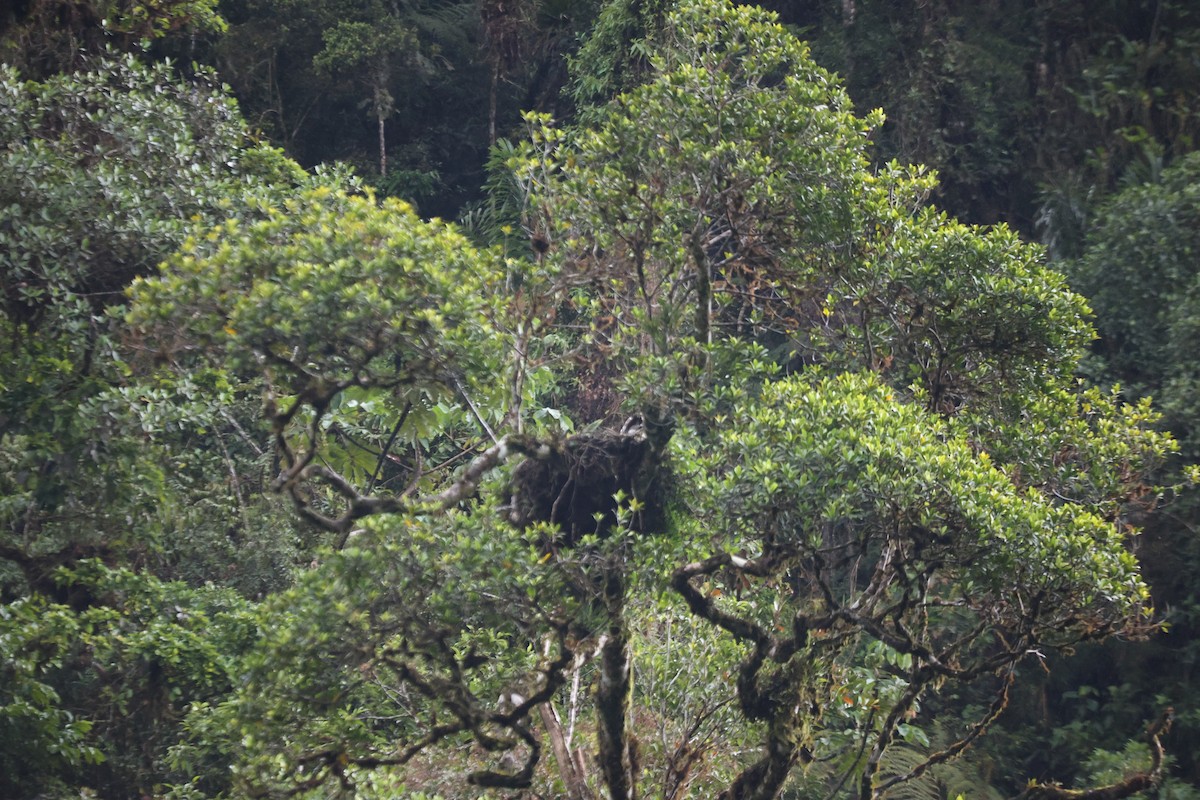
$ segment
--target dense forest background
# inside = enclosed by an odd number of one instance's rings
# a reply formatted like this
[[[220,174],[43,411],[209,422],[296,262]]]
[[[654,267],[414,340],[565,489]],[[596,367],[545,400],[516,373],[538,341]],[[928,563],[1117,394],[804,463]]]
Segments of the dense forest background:
[[[230,186],[255,186],[268,205],[276,186],[304,187],[309,179],[290,162],[413,204],[418,215],[455,221],[475,246],[513,247],[521,199],[502,169],[529,132],[524,112],[543,112],[564,125],[591,120],[609,99],[640,84],[650,71],[647,53],[672,5],[664,0],[17,0],[0,11],[0,54],[6,98],[0,130],[8,143],[45,138],[39,156],[56,166],[47,184],[9,148],[0,206],[36,193],[47,210],[42,220],[12,215],[0,222],[0,248],[36,240],[67,278],[34,288],[9,263],[2,288],[6,320],[0,418],[0,708],[0,797],[204,796],[229,791],[228,742],[203,727],[220,721],[184,712],[227,694],[227,660],[251,651],[250,606],[293,585],[330,541],[267,491],[277,463],[266,449],[259,395],[214,372],[146,389],[135,414],[97,387],[122,381],[82,365],[127,345],[88,328],[129,285],[182,245],[189,220],[219,221],[233,214]],[[872,135],[874,164],[923,164],[939,175],[932,204],[970,225],[1004,224],[1046,249],[1047,257],[1089,301],[1099,335],[1080,368],[1080,379],[1134,402],[1151,396],[1180,447],[1155,478],[1171,486],[1200,455],[1200,46],[1200,7],[1187,0],[980,0],[763,2],[810,47],[816,63],[840,75],[859,115],[881,107],[887,119]],[[1012,795],[1032,776],[1078,786],[1113,780],[1149,757],[1144,726],[1172,706],[1167,782],[1142,797],[1200,798],[1200,496],[1186,488],[1165,493],[1133,545],[1165,628],[1144,640],[1111,640],[1023,663],[1007,710],[961,762],[968,798]],[[939,694],[922,710],[927,745],[943,736],[937,722],[989,702],[966,689]],[[427,458],[453,460],[457,450],[428,433],[451,412],[434,405],[420,418],[404,406]],[[558,394],[563,414],[607,402],[586,376]],[[110,193],[102,166],[108,156],[133,170],[128,197]],[[389,480],[385,446],[364,469],[372,485]],[[106,258],[78,280],[72,258]],[[64,81],[103,63],[112,77]],[[158,355],[146,352],[120,369],[145,371]],[[124,89],[141,98],[125,107],[102,99]],[[55,103],[75,108],[40,130]],[[14,101],[26,81],[46,88]],[[205,130],[194,142],[177,138],[186,127]],[[169,145],[138,150],[137,139]]]

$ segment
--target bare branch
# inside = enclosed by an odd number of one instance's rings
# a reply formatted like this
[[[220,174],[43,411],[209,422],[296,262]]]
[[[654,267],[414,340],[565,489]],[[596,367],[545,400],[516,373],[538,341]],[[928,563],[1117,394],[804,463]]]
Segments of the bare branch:
[[[439,493],[411,500],[402,495],[378,497],[362,494],[341,474],[326,466],[311,464],[311,451],[304,459],[296,460],[291,456],[297,466],[303,465],[302,469],[290,468],[277,481],[276,489],[286,491],[302,515],[323,529],[341,535],[343,544],[348,533],[359,519],[376,514],[397,513],[413,510],[445,511],[474,496],[484,476],[516,453],[535,458],[548,458],[551,451],[549,445],[524,436],[508,435],[481,453],[469,463],[458,478]],[[347,501],[347,507],[340,517],[327,516],[312,508],[310,499],[302,491],[302,481],[313,479],[323,482]]]

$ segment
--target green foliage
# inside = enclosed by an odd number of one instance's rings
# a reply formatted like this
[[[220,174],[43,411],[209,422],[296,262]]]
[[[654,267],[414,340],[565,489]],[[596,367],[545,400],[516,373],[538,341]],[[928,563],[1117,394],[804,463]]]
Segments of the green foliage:
[[[616,0],[602,4],[596,19],[577,52],[570,60],[573,83],[570,89],[571,98],[586,111],[588,106],[600,106],[620,93],[633,89],[649,74],[648,56],[653,50],[653,41],[662,28],[669,5],[658,0]]]
[[[1149,747],[1143,742],[1129,742],[1121,751],[1115,752],[1096,748],[1084,764],[1086,772],[1086,785],[1106,785],[1120,781],[1129,774],[1145,767],[1150,761]],[[1192,800],[1200,796],[1200,789],[1169,778],[1152,792],[1140,793],[1134,797],[1153,797],[1157,800]]]
[[[859,363],[888,363],[887,371],[901,371],[896,381],[912,381],[928,390],[932,406],[1001,403],[1017,384],[1032,384],[1070,372],[1092,333],[1083,299],[1065,291],[1062,277],[1043,265],[1041,251],[1025,244],[1004,226],[988,230],[967,227],[926,209],[910,218],[890,207],[876,224],[880,238],[868,241],[862,262],[831,295],[847,317],[861,316],[847,353]],[[889,320],[888,315],[904,318],[903,326]]]
[[[580,93],[628,89],[570,128],[530,113],[530,142],[495,151],[515,176],[481,224],[498,246],[481,251],[449,224],[422,221],[407,203],[360,194],[342,172],[309,177],[274,150],[246,147],[243,126],[226,100],[123,61],[111,73],[30,85],[5,79],[3,168],[19,188],[4,196],[6,369],[0,379],[0,507],[6,563],[0,707],[14,727],[0,758],[25,765],[15,790],[169,795],[459,794],[462,786],[585,797],[592,793],[779,797],[791,779],[823,797],[961,792],[972,771],[947,764],[996,721],[1024,662],[1051,649],[1154,629],[1149,592],[1128,543],[1155,492],[1147,477],[1173,449],[1150,407],[1080,386],[1071,376],[1092,336],[1085,303],[1009,230],[966,227],[922,205],[938,184],[925,169],[870,162],[882,112],[856,117],[841,86],[771,14],[713,0],[676,7],[611,5],[577,64]],[[400,44],[417,63],[471,6],[288,2],[239,5],[234,34],[258,35],[272,76],[289,57],[303,62],[303,94],[262,83],[289,130],[344,76],[370,87],[380,134],[409,120],[417,95],[388,68]],[[529,43],[530,8],[481,6],[494,120],[503,81]],[[634,76],[617,68],[612,35],[628,24],[645,27]],[[284,523],[262,490],[287,494],[310,530]],[[264,9],[295,14],[278,31],[244,26]],[[411,150],[401,169],[439,182],[443,164],[421,163]],[[955,691],[971,698],[970,712],[930,719]],[[978,82],[957,60],[934,83]],[[984,118],[977,137],[986,149],[1004,137]],[[256,609],[228,587],[266,596]],[[161,107],[164,127],[139,117]]]
[[[753,748],[755,735],[739,714],[733,681],[740,653],[736,644],[689,613],[676,596],[665,595],[655,600],[648,585],[646,595],[632,611],[635,659],[634,700],[644,773],[655,779],[662,796],[715,796],[737,775],[738,761],[726,757],[726,751]],[[670,555],[646,546],[639,555],[647,560],[670,559]]]
[[[1087,126],[1100,135],[1087,152],[1086,169],[1096,175],[1102,187],[1126,185],[1153,179],[1163,166],[1196,149],[1200,123],[1194,104],[1197,73],[1196,55],[1200,50],[1200,38],[1193,29],[1196,21],[1195,10],[1184,3],[1165,2],[1159,5],[1149,26],[1130,8],[1116,8],[1128,15],[1125,20],[1118,19],[1118,33],[1094,44],[1095,50],[1083,64],[1075,84],[1069,89]]]
[[[229,590],[211,586],[195,589],[124,570],[112,570],[96,562],[84,562],[74,571],[61,571],[56,578],[78,598],[82,593],[104,601],[81,612],[34,594],[0,608],[0,673],[6,677],[0,697],[0,762],[5,765],[2,785],[7,795],[31,795],[42,789],[76,785],[118,791],[172,778],[165,761],[168,748],[180,737],[179,721],[189,704],[229,692],[236,660],[257,634],[248,603]]]
[[[401,27],[393,17],[385,16],[374,23],[342,21],[324,33],[325,47],[314,59],[314,64],[320,69],[331,72],[354,68],[362,62],[368,62],[396,48],[413,45],[411,32]]]
[[[747,8],[688,6],[678,13],[651,60],[658,77],[597,109],[591,126],[562,132],[531,116],[532,142],[509,160],[530,198],[526,226],[535,242],[544,241],[558,285],[593,287],[595,307],[584,312],[616,323],[596,335],[603,344],[629,356],[644,355],[664,360],[639,385],[665,391],[664,374],[685,375],[694,345],[704,346],[728,333],[769,337],[797,324],[801,306],[821,287],[819,273],[846,262],[842,244],[854,241],[867,132],[880,116],[858,121],[833,77],[812,63],[805,47],[760,13]],[[913,189],[901,177],[894,188],[906,197]]]
[[[0,607],[0,686],[0,791],[9,796],[15,796],[50,776],[103,760],[103,752],[87,740],[93,723],[77,717],[61,705],[61,697],[51,683],[55,670],[61,668],[67,654],[80,634],[80,622],[66,607],[48,604],[42,597],[32,597]]]
[[[373,197],[354,197],[326,186],[284,200],[278,207],[266,202],[254,206],[262,219],[244,225],[236,220],[189,238],[156,279],[137,281],[132,290],[135,306],[130,320],[159,341],[185,341],[200,344],[207,357],[265,380],[270,418],[288,470],[276,485],[292,487],[325,442],[332,444],[340,474],[372,489],[389,464],[388,449],[397,440],[424,451],[468,412],[486,432],[504,416],[505,382],[494,379],[504,371],[504,338],[498,331],[496,254],[476,251],[449,225],[421,222],[406,203],[390,199],[377,206]],[[423,478],[423,452],[413,452],[409,491]],[[481,415],[476,399],[489,411]]]
[[[1110,374],[1136,396],[1155,392],[1173,428],[1194,455],[1196,375],[1197,322],[1200,318],[1200,285],[1197,281],[1196,253],[1200,251],[1200,157],[1192,154],[1164,171],[1160,182],[1130,188],[1115,196],[1098,215],[1083,256],[1069,267],[1078,287],[1091,298],[1102,338],[1101,351]]]
[[[192,85],[173,78],[169,66],[142,67],[131,56],[96,63],[94,70],[37,83],[20,81],[10,68],[0,84],[0,175],[0,237],[4,294],[0,333],[5,342],[0,369],[0,480],[6,498],[1,507],[3,556],[19,567],[25,580],[52,592],[48,578],[61,555],[80,545],[74,556],[118,551],[146,556],[179,489],[198,474],[179,469],[188,457],[164,453],[168,441],[195,440],[213,427],[234,390],[222,376],[199,376],[176,387],[137,380],[138,359],[105,306],[119,301],[126,282],[149,271],[182,241],[193,220],[223,217],[243,192],[261,189],[264,180],[276,181],[281,189],[302,176],[297,167],[269,148],[245,148],[245,128],[232,102],[214,90],[210,77]],[[15,584],[11,573],[4,578],[6,596]],[[207,407],[200,398],[206,390],[216,390]],[[198,482],[213,487],[211,472]],[[228,421],[216,426],[233,433]]]
[[[239,780],[259,791],[279,792],[329,781],[351,788],[376,770],[403,778],[405,765],[436,744],[443,747],[433,782],[453,786],[452,773],[488,766],[487,752],[510,748],[509,740],[528,741],[526,699],[561,683],[552,670],[568,657],[565,621],[573,616],[559,569],[486,510],[431,521],[407,516],[375,520],[341,552],[322,554],[314,569],[263,607],[261,640],[244,662],[244,687],[219,707],[197,710],[188,725],[205,736],[219,724],[227,756],[237,752]],[[483,750],[472,758],[457,757],[449,747],[473,740]]]
[[[877,135],[878,159],[927,164],[944,177],[937,194],[938,203],[960,219],[985,223],[1005,221],[1030,237],[1036,233],[1056,258],[1077,257],[1095,208],[1117,187],[1148,179],[1196,147],[1196,15],[1191,3],[1163,1],[1152,6],[1124,0],[1100,4],[1068,0],[1014,6],[1010,4],[928,2],[916,10],[883,3],[827,1],[813,3],[772,3],[788,22],[802,27],[821,65],[839,71],[859,108],[885,107],[889,118]]]
[[[84,59],[98,56],[114,47],[123,52],[146,49],[150,42],[225,32],[227,25],[218,11],[219,0],[84,0],[80,3],[61,0],[31,0],[13,5],[6,27],[0,29],[0,61],[24,69],[31,76],[50,76],[57,72],[68,72],[80,66]]]
[[[232,193],[240,179],[237,157],[246,133],[234,104],[217,92],[210,75],[193,85],[176,81],[168,64],[145,68],[129,56],[97,63],[92,70],[39,83],[21,82],[13,69],[4,70],[1,87],[0,135],[4,140],[2,207],[6,281],[5,310],[10,318],[37,323],[39,318],[79,314],[70,307],[89,300],[95,307],[112,300],[132,275],[148,273],[161,257],[179,244],[190,216],[212,212],[215,201]]]
[[[474,382],[495,366],[497,342],[489,333],[489,277],[476,252],[448,226],[420,222],[407,204],[390,199],[378,207],[373,200],[323,188],[260,209],[264,219],[244,227],[235,221],[187,239],[178,255],[169,260],[161,278],[137,283],[132,292],[140,311],[132,318],[135,323],[156,321],[168,324],[171,335],[211,341],[235,368],[252,368],[261,363],[278,373],[281,393],[328,397],[349,386],[394,388],[399,385],[454,385],[455,380]],[[185,327],[177,329],[173,323],[180,308],[189,308]]]
[[[733,547],[800,554],[827,547],[839,527],[861,537],[916,536],[921,563],[941,570],[937,583],[953,598],[955,624],[934,627],[957,628],[968,609],[985,616],[996,633],[1027,623],[1024,610],[1040,595],[1059,613],[1081,614],[1080,625],[1106,626],[1124,619],[1143,605],[1148,595],[1119,531],[1081,507],[1053,504],[1036,495],[1022,492],[974,444],[911,404],[897,401],[892,391],[875,379],[847,373],[832,379],[794,378],[767,385],[745,418],[732,418],[722,426],[710,455],[690,454],[683,461],[695,465],[697,516],[728,530]],[[1060,621],[1048,623],[1061,635],[1073,635]],[[865,552],[888,546],[862,541]],[[950,550],[939,552],[939,544],[954,542]]]
[[[967,760],[961,759],[939,765],[915,779],[898,786],[889,794],[897,800],[932,800],[977,798],[981,800],[1001,800],[1005,796],[989,783],[984,775],[974,770]],[[921,766],[926,760],[931,749],[926,741],[924,748],[917,743],[910,745],[900,745],[889,750],[885,758],[882,772],[888,775],[902,775]],[[936,722],[930,726],[936,730],[939,726]],[[943,747],[947,742],[939,742]]]

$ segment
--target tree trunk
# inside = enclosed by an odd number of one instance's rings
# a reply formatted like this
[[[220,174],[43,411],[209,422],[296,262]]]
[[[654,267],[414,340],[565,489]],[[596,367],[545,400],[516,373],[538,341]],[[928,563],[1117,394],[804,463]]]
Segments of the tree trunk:
[[[380,171],[380,176],[385,177],[387,173],[387,160],[385,126],[385,120],[392,112],[394,108],[394,101],[388,90],[388,82],[390,75],[389,61],[385,55],[380,57],[377,63],[373,78],[373,107],[377,118]]]
[[[387,173],[387,161],[385,131],[385,118],[381,113],[378,117],[378,136],[380,167],[380,176],[385,177]]]
[[[729,788],[719,795],[719,800],[773,800],[778,797],[799,755],[791,734],[777,735],[773,732],[768,735],[767,751],[760,760],[744,770]]]
[[[488,141],[489,147],[494,146],[497,140],[497,116],[498,94],[498,86],[500,71],[500,66],[497,60],[493,65],[489,95],[489,137]]]
[[[552,703],[545,703],[538,707],[543,724],[547,731],[558,766],[560,776],[563,782],[568,800],[596,800],[586,783],[585,774],[571,752],[569,744],[566,740],[558,714]]]
[[[625,587],[619,566],[611,565],[605,583],[605,602],[608,610],[609,626],[600,649],[599,667],[600,671],[596,697],[598,746],[601,772],[611,800],[633,800],[635,796],[638,765],[636,742],[628,726],[632,687],[632,661],[623,610]]]

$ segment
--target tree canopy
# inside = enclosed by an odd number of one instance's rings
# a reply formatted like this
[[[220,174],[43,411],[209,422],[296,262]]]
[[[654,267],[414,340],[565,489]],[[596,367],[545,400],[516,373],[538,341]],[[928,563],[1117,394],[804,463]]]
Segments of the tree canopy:
[[[4,290],[0,392],[0,660],[0,792],[282,797],[478,795],[640,798],[905,797],[996,792],[966,755],[995,724],[1028,672],[1059,654],[1113,637],[1139,640],[1161,627],[1134,550],[1140,524],[1160,499],[1159,471],[1177,449],[1148,400],[1090,387],[1076,375],[1094,338],[1087,302],[1013,230],[965,225],[927,203],[939,182],[927,169],[872,158],[884,111],[857,114],[841,83],[773,13],[716,0],[689,0],[659,14],[621,88],[572,123],[530,111],[522,140],[495,148],[492,245],[365,187],[341,168],[307,173],[281,153],[253,141],[233,104],[204,73],[190,83],[121,55],[39,83],[5,70],[0,90],[0,228]],[[326,28],[316,68],[359,75],[381,132],[392,111],[390,58],[415,35],[397,6],[370,5],[380,27],[354,20]],[[996,785],[1027,798],[1127,797],[1163,781],[1169,712],[1145,735],[1144,764],[1094,790],[1068,790],[1035,774]],[[1092,276],[1129,241],[1117,201],[1078,272]],[[1188,193],[1183,168],[1150,193]],[[509,68],[496,38],[491,91]]]

